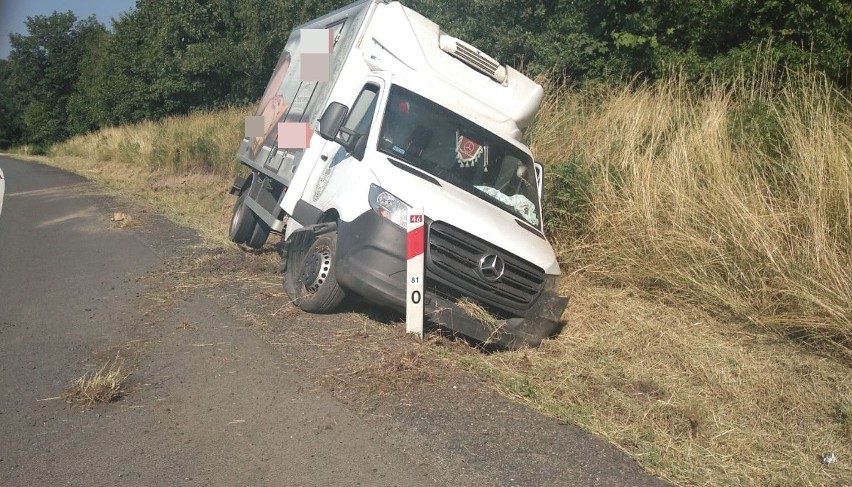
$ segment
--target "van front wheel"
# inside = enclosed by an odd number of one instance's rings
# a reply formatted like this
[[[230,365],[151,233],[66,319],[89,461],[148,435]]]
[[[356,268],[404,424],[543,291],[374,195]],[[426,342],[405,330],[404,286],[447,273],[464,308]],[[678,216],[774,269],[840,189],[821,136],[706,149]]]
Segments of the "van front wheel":
[[[330,232],[316,236],[306,252],[299,252],[294,249],[289,253],[294,259],[288,262],[285,280],[285,289],[292,300],[302,310],[314,313],[331,313],[341,304],[345,297],[345,293],[336,280],[335,268],[334,264],[335,260],[337,232]]]

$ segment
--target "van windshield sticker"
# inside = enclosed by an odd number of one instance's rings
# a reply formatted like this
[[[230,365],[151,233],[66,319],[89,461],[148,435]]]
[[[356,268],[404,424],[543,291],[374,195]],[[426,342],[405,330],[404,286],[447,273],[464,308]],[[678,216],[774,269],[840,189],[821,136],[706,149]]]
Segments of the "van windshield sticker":
[[[477,161],[483,153],[483,146],[471,139],[461,134],[457,130],[456,135],[456,158],[461,168],[468,167],[475,167]],[[484,168],[487,172],[487,161]]]

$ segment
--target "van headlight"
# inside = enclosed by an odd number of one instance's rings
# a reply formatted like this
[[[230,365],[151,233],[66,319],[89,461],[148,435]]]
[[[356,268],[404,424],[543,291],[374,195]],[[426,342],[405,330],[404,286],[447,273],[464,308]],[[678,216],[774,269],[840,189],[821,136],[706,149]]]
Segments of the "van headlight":
[[[372,209],[381,216],[389,220],[403,229],[407,229],[408,221],[408,214],[411,206],[376,184],[371,184],[369,195],[369,203]]]

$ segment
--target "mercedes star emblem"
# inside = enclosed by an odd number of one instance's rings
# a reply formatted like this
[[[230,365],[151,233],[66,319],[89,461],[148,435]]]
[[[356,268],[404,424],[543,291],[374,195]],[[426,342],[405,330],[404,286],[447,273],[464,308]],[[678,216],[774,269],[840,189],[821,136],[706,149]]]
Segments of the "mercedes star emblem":
[[[485,254],[479,261],[479,273],[486,281],[496,282],[501,278],[505,270],[505,264],[502,258],[495,254]]]

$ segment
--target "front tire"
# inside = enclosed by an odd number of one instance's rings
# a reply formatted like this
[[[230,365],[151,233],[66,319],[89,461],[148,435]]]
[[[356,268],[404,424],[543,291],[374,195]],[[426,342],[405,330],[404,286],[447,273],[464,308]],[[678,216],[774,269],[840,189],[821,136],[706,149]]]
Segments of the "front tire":
[[[287,272],[285,276],[284,286],[287,293],[296,305],[304,311],[314,313],[331,313],[341,304],[345,297],[345,292],[337,283],[335,271],[335,264],[337,233],[333,231],[315,236],[306,251],[292,249],[288,254]],[[293,244],[297,244],[303,239],[299,238]]]

